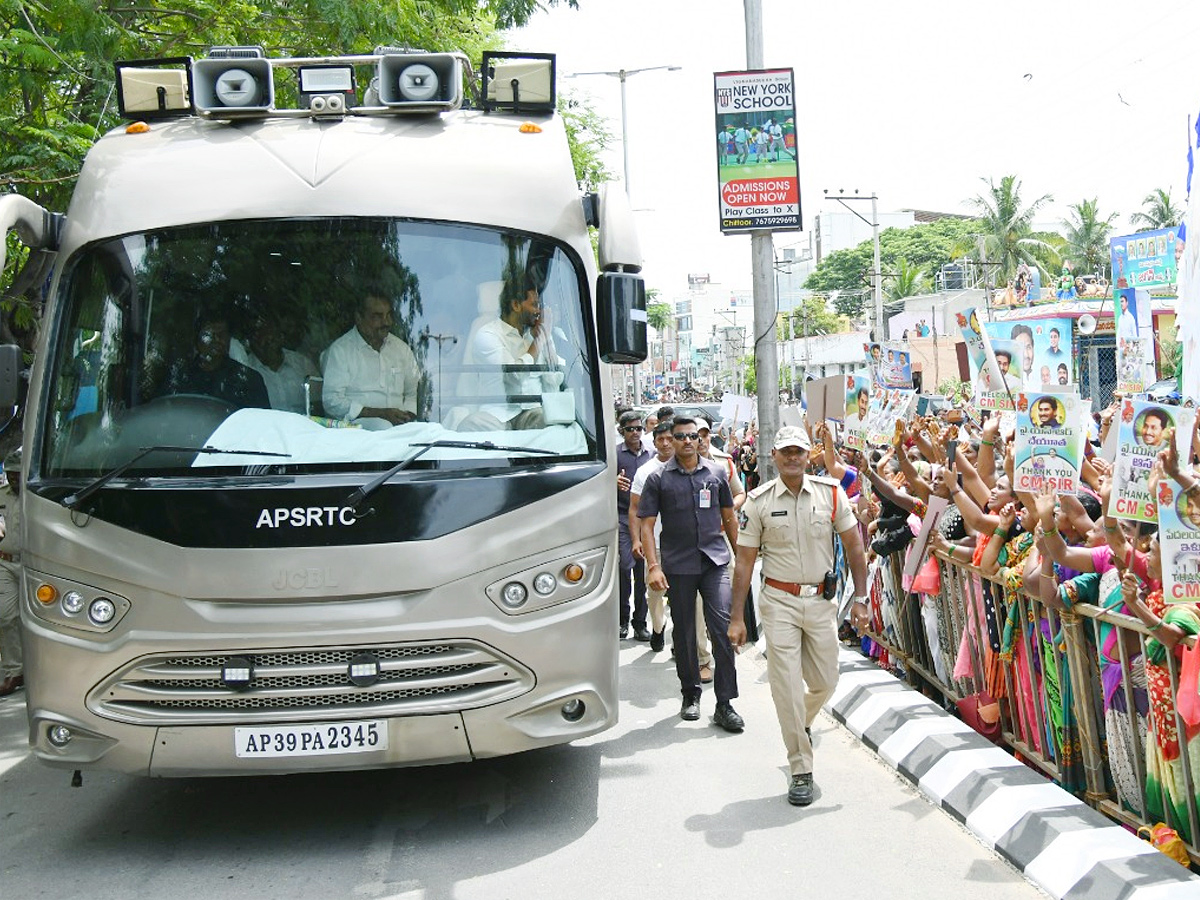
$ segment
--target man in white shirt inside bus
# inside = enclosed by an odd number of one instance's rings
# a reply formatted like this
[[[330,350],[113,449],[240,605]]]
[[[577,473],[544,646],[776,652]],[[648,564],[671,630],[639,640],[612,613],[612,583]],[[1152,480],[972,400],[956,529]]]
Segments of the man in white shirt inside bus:
[[[472,362],[477,366],[492,367],[478,374],[478,389],[481,396],[496,399],[511,398],[514,402],[485,403],[456,427],[461,431],[517,430],[542,428],[546,423],[540,401],[529,399],[558,389],[562,382],[562,372],[552,370],[560,365],[539,291],[538,275],[529,269],[522,277],[506,280],[500,298],[499,317],[480,327],[469,350]],[[532,367],[527,374],[513,368],[521,366]]]
[[[368,288],[362,295],[357,307],[354,327],[333,342],[326,353],[324,367],[323,399],[325,410],[329,415],[351,421],[373,430],[412,422],[417,416],[417,395],[420,373],[414,354],[407,344],[391,332],[394,323],[393,306],[381,290]]]

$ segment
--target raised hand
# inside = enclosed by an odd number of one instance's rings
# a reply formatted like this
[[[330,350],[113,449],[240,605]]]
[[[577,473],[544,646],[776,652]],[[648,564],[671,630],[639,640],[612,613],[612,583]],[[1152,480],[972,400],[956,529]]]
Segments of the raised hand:
[[[1056,500],[1054,490],[1044,483],[1042,488],[1035,496],[1036,511],[1042,528],[1047,532],[1053,530]]]

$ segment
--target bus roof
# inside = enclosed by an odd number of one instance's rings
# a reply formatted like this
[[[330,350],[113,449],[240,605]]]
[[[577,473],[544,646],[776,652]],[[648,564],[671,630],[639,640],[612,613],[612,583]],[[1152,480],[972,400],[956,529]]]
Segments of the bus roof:
[[[576,240],[585,233],[582,206],[561,121],[556,115],[529,120],[510,115],[463,110],[439,115],[348,116],[342,119],[280,118],[231,122],[192,117],[155,123],[144,133],[129,133],[124,126],[104,136],[88,154],[71,202],[61,248],[66,252],[98,238],[208,221],[281,217],[386,216],[464,222],[518,229]],[[540,131],[521,130],[531,120]]]

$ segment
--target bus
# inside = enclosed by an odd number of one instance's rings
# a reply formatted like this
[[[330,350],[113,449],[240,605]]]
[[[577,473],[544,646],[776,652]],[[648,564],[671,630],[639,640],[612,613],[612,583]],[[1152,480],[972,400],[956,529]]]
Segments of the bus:
[[[206,56],[116,64],[122,126],[100,138],[87,155],[65,216],[13,195],[0,199],[0,224],[29,248],[21,284],[45,284],[45,313],[24,407],[23,578],[21,602],[30,749],[48,765],[158,776],[257,774],[447,763],[492,757],[576,740],[613,726],[618,711],[614,449],[608,366],[645,359],[645,296],[631,212],[619,185],[583,195],[575,178],[564,125],[555,112],[555,58],[544,54],[486,53],[478,77],[465,55],[383,47],[367,55],[278,59],[244,48],[215,48]],[[0,366],[0,396],[13,389],[11,366]]]

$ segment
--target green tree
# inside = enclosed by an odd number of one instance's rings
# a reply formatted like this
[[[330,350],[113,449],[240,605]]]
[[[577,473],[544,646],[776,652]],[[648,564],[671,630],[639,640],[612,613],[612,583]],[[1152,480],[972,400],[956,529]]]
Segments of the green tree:
[[[522,25],[543,5],[537,0],[171,0],[146,0],[140,3],[82,3],[77,0],[0,0],[0,135],[0,185],[15,185],[27,196],[50,209],[64,210],[84,154],[99,135],[117,124],[113,64],[115,60],[203,54],[210,46],[221,44],[262,45],[270,55],[318,55],[367,52],[380,43],[463,51],[471,60],[479,61],[482,50],[501,46],[500,29]],[[562,0],[568,6],[577,7],[577,0]],[[561,0],[544,0],[545,5],[555,6]]]
[[[894,273],[885,276],[883,290],[884,297],[887,304],[897,304],[905,298],[928,293],[931,288],[931,282],[925,270],[916,265],[910,263],[905,259],[901,258],[896,261]]]
[[[648,324],[660,334],[664,333],[671,325],[673,321],[673,314],[670,304],[663,302],[656,302],[647,304],[647,316]]]
[[[1166,228],[1178,226],[1182,220],[1184,210],[1173,205],[1171,199],[1169,190],[1159,188],[1152,191],[1144,197],[1142,202],[1144,209],[1134,213],[1129,217],[1132,224],[1139,227],[1139,232]]]
[[[1037,213],[1052,200],[1052,195],[1046,194],[1026,204],[1021,197],[1021,182],[1015,175],[1007,175],[997,184],[991,179],[983,179],[989,187],[987,191],[967,201],[968,205],[978,213],[977,240],[986,261],[997,264],[994,273],[998,284],[1015,277],[1018,266],[1023,262],[1031,266],[1042,264],[1054,251],[1049,243],[1033,234],[1032,222]],[[967,242],[958,247],[961,254],[970,253],[975,242]]]
[[[588,103],[573,94],[559,98],[558,111],[563,119],[567,132],[568,143],[577,179],[581,189],[587,192],[596,190],[601,184],[612,180],[612,174],[603,161],[603,153],[612,144],[613,136],[607,125],[607,120]]]
[[[269,56],[318,56],[333,53],[366,53],[379,44],[427,47],[434,50],[459,50],[478,65],[483,50],[502,46],[500,29],[523,25],[541,6],[577,6],[577,0],[363,0],[148,0],[138,3],[82,3],[77,0],[0,0],[0,188],[15,189],[53,212],[66,210],[83,158],[99,135],[118,125],[113,61],[204,54],[210,46],[221,44],[262,45]],[[585,105],[574,104],[563,111],[577,177],[587,190],[609,177],[600,157],[610,139],[600,119]],[[21,332],[32,323],[32,302],[7,296],[0,305],[5,320],[0,329]],[[10,277],[21,265],[25,255],[10,235],[6,272]],[[295,88],[286,80],[277,85],[282,95]]]
[[[1096,198],[1083,200],[1069,207],[1068,217],[1062,221],[1064,242],[1058,254],[1074,263],[1076,272],[1104,274],[1110,263],[1109,240],[1116,213],[1101,219]]]
[[[841,333],[849,330],[850,324],[847,318],[839,313],[830,311],[825,299],[820,295],[805,297],[800,304],[789,313],[780,313],[776,323],[777,339],[784,340],[814,336]]]
[[[958,255],[958,249],[978,227],[973,220],[950,217],[905,229],[893,228],[885,229],[880,235],[881,267],[885,273],[897,271],[901,260],[928,273],[937,272]],[[838,313],[852,319],[859,317],[871,297],[871,273],[873,265],[873,240],[867,240],[854,247],[835,251],[825,256],[804,284],[805,288],[831,295],[837,290],[833,303]]]

